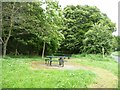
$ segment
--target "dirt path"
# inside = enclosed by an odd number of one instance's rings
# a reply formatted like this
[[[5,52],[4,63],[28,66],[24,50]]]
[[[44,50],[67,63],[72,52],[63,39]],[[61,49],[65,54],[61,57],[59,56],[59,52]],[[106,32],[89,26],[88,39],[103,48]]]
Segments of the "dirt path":
[[[117,88],[118,86],[118,77],[114,75],[110,72],[104,69],[99,68],[95,68],[91,67],[88,69],[90,70],[95,73],[96,73],[97,76],[96,81],[95,83],[89,86],[89,88]]]
[[[80,69],[89,70],[93,72],[97,75],[97,78],[95,79],[95,83],[87,87],[90,88],[117,88],[118,86],[118,77],[113,74],[109,71],[101,68],[98,68],[89,66],[79,65],[81,64],[78,65],[77,63],[75,63],[71,65],[74,65],[74,67]]]
[[[80,69],[89,70],[93,72],[97,75],[97,77],[94,84],[93,84],[87,87],[90,88],[117,88],[118,84],[118,77],[114,75],[110,72],[106,70],[101,68],[97,68],[89,66],[86,66],[75,63],[66,62],[64,67],[60,67],[58,64],[54,64],[51,66],[48,65],[48,66],[43,63],[39,62],[32,62],[31,67],[33,67],[31,68],[35,70],[42,69],[54,69],[69,70],[75,70]]]

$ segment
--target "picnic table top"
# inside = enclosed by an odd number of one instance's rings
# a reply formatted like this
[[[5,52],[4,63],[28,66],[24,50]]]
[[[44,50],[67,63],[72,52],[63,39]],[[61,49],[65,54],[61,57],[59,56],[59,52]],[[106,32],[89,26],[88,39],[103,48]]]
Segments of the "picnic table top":
[[[46,58],[56,58],[65,57],[67,56],[46,56]]]

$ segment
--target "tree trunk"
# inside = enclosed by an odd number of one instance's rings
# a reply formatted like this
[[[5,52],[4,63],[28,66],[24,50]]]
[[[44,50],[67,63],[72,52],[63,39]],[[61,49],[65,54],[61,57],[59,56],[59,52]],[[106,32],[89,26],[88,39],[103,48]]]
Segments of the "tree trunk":
[[[42,54],[42,58],[44,58],[45,46],[45,42],[44,42]]]
[[[3,57],[7,56],[6,55],[6,51],[8,51],[6,49],[7,45],[8,44],[4,43],[3,48]]]
[[[8,41],[11,35],[12,28],[12,24],[11,23],[11,28],[7,37],[7,38],[3,44],[3,57],[7,56],[6,55],[6,50]]]
[[[13,25],[13,14],[15,5],[15,1],[13,5],[12,12],[10,13],[12,13],[10,21],[10,27],[8,35],[4,43],[3,44],[3,57],[7,56],[6,55],[6,52],[7,48],[6,50],[9,39],[11,36]]]
[[[18,54],[18,50],[16,48],[15,50],[15,56],[19,55]]]

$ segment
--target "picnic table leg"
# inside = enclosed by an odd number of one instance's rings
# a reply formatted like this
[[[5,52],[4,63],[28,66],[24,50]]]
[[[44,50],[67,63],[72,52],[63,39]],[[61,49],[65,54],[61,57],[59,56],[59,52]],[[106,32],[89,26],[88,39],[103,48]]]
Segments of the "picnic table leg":
[[[46,62],[46,58],[45,60],[45,64],[48,64]]]
[[[62,60],[59,60],[59,65],[63,67],[64,67],[64,60],[60,59]]]
[[[50,61],[50,66],[52,66],[52,61]]]
[[[59,61],[59,65],[61,65],[60,59]]]
[[[64,61],[62,64],[62,67],[64,67]]]
[[[52,58],[50,58],[50,66],[52,66]]]
[[[49,65],[49,59],[47,62],[47,65]]]

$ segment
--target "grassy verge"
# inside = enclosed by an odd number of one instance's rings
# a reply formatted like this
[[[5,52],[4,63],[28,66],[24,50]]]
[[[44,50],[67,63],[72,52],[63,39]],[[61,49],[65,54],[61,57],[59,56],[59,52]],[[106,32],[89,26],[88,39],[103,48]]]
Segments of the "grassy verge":
[[[76,62],[79,63],[83,65],[86,65],[96,67],[102,68],[107,70],[111,72],[115,75],[118,76],[118,63],[113,60],[110,56],[107,56],[103,58],[102,55],[95,55],[91,54],[87,55],[84,54],[80,55],[73,55],[73,58],[78,58],[76,59],[72,62]]]
[[[115,51],[117,52],[113,52],[112,55],[119,56],[120,56],[120,51]]]
[[[30,65],[31,61],[41,61],[42,63],[42,59],[39,57],[27,58],[29,57],[16,58],[18,57],[14,58],[7,57],[3,59],[2,60],[2,87],[5,88],[85,88],[90,84],[94,82],[95,74],[90,71],[86,70],[56,70],[58,69],[50,70],[51,69],[45,70],[34,70],[30,69]]]

